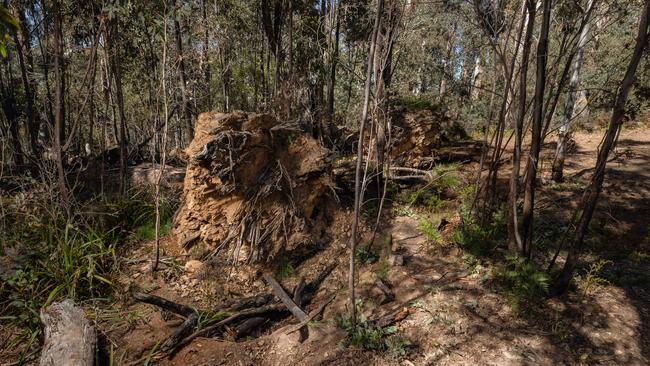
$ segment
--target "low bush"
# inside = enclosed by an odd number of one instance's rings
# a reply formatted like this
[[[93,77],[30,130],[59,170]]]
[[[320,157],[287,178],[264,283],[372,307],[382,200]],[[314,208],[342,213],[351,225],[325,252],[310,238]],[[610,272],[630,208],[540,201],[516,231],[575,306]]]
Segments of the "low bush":
[[[507,256],[505,265],[496,267],[494,271],[495,277],[505,285],[506,290],[506,294],[514,311],[518,312],[520,309],[529,307],[540,302],[545,297],[548,292],[550,282],[550,278],[546,272],[540,269],[531,261],[519,256]]]

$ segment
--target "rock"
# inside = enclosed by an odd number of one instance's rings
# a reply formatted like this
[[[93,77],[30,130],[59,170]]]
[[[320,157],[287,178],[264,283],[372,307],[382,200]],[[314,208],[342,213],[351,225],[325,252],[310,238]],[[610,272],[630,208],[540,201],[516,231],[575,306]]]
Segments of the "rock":
[[[404,264],[404,259],[403,255],[399,254],[391,254],[388,259],[389,264],[392,266],[403,266]]]
[[[201,261],[195,260],[190,260],[186,262],[184,267],[186,272],[190,274],[196,273],[197,272],[202,268],[203,264]]]

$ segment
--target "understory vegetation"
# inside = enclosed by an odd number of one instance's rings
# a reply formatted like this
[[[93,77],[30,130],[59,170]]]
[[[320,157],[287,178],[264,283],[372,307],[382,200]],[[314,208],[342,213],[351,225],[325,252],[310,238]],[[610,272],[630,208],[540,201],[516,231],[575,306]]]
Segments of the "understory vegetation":
[[[0,306],[4,309],[2,319],[13,324],[30,338],[40,338],[42,330],[39,315],[40,309],[63,298],[69,298],[82,302],[88,301],[110,303],[117,262],[131,246],[152,240],[155,221],[155,209],[152,196],[146,189],[132,189],[127,196],[112,198],[99,198],[77,208],[79,212],[67,219],[58,206],[49,201],[48,192],[32,190],[29,195],[2,196],[2,223],[6,229],[0,235],[5,251],[0,254],[9,260],[1,265]],[[170,195],[161,201],[161,227],[169,229],[173,213],[177,204],[174,197]]]

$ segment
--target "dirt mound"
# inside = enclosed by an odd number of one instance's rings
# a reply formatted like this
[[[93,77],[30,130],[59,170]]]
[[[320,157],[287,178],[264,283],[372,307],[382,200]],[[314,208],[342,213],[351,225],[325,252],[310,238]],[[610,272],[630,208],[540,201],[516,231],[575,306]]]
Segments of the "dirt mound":
[[[418,110],[411,110],[405,107],[398,106],[391,111],[392,135],[393,144],[391,154],[394,165],[417,168],[431,163],[435,158],[437,150],[446,143],[455,140],[467,139],[467,134],[461,125],[450,117],[444,108],[435,106]]]
[[[210,251],[205,257],[222,260],[232,264],[255,263],[283,264],[305,256],[316,248],[316,242],[323,236],[325,210],[320,209],[325,202],[333,184],[330,177],[329,151],[320,145],[318,141],[288,125],[282,124],[271,115],[236,112],[230,114],[204,113],[199,116],[194,139],[186,150],[188,161],[182,204],[174,220],[174,231],[180,245],[188,247],[198,242],[206,244]]]

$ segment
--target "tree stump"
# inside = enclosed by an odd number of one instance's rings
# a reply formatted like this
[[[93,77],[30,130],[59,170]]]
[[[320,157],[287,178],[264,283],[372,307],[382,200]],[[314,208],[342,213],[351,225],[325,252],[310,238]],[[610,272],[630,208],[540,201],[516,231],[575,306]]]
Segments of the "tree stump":
[[[95,329],[85,317],[82,309],[74,305],[73,300],[67,299],[61,302],[55,303],[41,310],[40,318],[45,327],[45,340],[41,354],[40,361],[40,366],[92,366],[94,362],[94,357],[96,345],[96,336]]]

